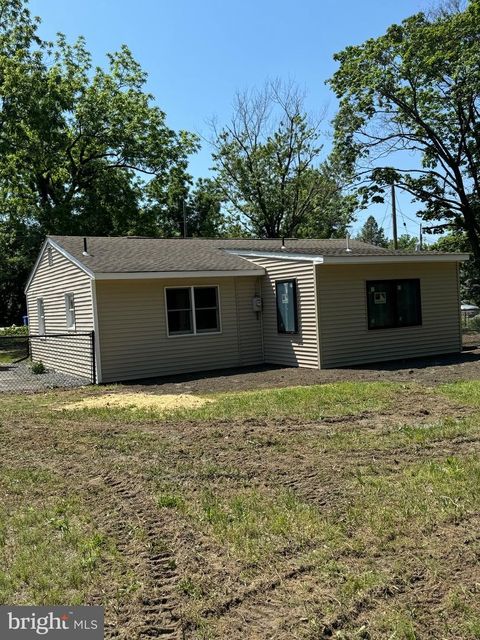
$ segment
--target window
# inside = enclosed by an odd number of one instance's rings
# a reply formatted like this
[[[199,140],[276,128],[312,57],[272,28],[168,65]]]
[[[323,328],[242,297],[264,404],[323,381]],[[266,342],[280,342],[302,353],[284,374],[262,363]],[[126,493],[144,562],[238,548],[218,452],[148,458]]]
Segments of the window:
[[[192,309],[191,300],[191,292],[190,288],[179,288],[175,289],[166,289],[167,319],[168,317],[168,330],[169,334],[186,334],[193,333]]]
[[[220,324],[218,294],[218,286],[202,286],[196,287],[166,288],[166,300],[168,335],[178,335],[216,333],[220,332]]]
[[[295,280],[286,280],[282,281],[276,281],[277,328],[279,333],[292,334],[298,333],[298,321],[297,298],[297,289]]]
[[[74,293],[66,293],[65,296],[66,321],[66,325],[68,329],[74,329],[76,323]]]
[[[195,325],[197,333],[219,332],[218,294],[217,287],[193,287],[195,306]]]
[[[422,324],[421,310],[420,279],[404,279],[402,280],[384,280],[367,282],[368,328],[373,329],[413,326]]]
[[[46,331],[45,313],[44,306],[44,302],[42,298],[38,298],[37,301],[37,313],[38,331],[38,335],[44,335]]]

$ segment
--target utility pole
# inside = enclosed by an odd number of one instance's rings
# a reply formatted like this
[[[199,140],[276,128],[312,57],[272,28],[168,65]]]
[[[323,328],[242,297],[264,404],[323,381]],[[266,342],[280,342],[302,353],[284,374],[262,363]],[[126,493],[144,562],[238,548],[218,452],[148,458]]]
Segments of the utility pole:
[[[393,235],[394,249],[397,250],[398,248],[397,219],[396,210],[395,185],[394,182],[392,182],[391,189],[392,211],[392,223]]]
[[[423,229],[422,224],[420,224],[419,233],[419,250],[422,251],[423,249]]]

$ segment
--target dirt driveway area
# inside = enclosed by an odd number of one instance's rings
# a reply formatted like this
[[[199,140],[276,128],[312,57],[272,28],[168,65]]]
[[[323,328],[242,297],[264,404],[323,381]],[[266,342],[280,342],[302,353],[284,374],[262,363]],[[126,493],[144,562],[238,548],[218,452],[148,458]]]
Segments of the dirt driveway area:
[[[179,376],[168,378],[138,381],[121,385],[127,389],[163,393],[197,393],[250,390],[298,385],[312,385],[337,382],[365,382],[372,381],[417,382],[428,386],[461,380],[480,380],[480,334],[476,333],[464,336],[464,351],[459,354],[413,359],[347,368],[318,370],[314,369],[277,367],[270,365],[251,368],[232,369]]]

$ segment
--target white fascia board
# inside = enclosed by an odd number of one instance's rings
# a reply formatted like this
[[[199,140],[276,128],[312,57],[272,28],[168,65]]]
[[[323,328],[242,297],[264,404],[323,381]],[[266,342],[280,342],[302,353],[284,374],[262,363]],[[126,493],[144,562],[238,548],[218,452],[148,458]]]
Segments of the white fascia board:
[[[253,251],[227,250],[227,252],[238,256],[267,258],[285,260],[311,262],[315,264],[374,264],[397,263],[422,262],[464,262],[470,258],[470,254],[466,253],[449,253],[425,255],[426,254],[418,255],[414,253],[407,255],[388,255],[383,254],[373,255],[343,255],[316,255],[296,253],[268,252]]]
[[[91,269],[90,269],[80,261],[73,256],[60,245],[51,239],[49,237],[47,240],[50,245],[54,248],[61,254],[70,261],[92,278],[96,277]]]
[[[287,260],[298,261],[303,261],[315,263],[323,263],[323,256],[297,253],[271,252],[251,251],[235,250],[225,249],[225,252],[234,255],[247,258],[252,257],[267,258]]]
[[[40,250],[39,254],[25,286],[24,292],[27,293],[28,290],[37,270],[45,251],[49,246],[53,248],[93,279],[94,275],[92,271],[49,237],[44,242]]]
[[[259,276],[266,274],[264,268],[256,268],[249,270],[227,271],[184,271],[144,272],[115,272],[95,273],[93,277],[97,280],[119,280],[142,279],[169,279],[192,278],[207,278],[230,277]]]
[[[448,254],[447,253],[440,255],[403,255],[389,255],[367,256],[324,256],[323,264],[327,265],[362,264],[375,264],[398,263],[412,263],[451,262],[463,262],[469,259],[469,254]]]
[[[27,282],[24,289],[24,293],[26,294],[29,288],[31,283],[40,263],[43,256],[46,248],[48,244],[48,239],[43,242],[41,247],[37,258],[28,278]]]

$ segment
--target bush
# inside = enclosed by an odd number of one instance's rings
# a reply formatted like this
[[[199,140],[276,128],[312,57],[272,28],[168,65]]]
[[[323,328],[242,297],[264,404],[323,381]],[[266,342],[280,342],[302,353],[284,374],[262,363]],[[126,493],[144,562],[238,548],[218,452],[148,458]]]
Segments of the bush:
[[[28,326],[19,326],[13,325],[10,327],[5,327],[0,329],[0,337],[5,336],[24,336],[28,335]]]
[[[467,320],[467,327],[469,330],[476,331],[480,332],[480,314],[468,319]]]
[[[42,361],[33,361],[31,365],[31,370],[33,374],[42,374],[46,372],[46,369]]]

